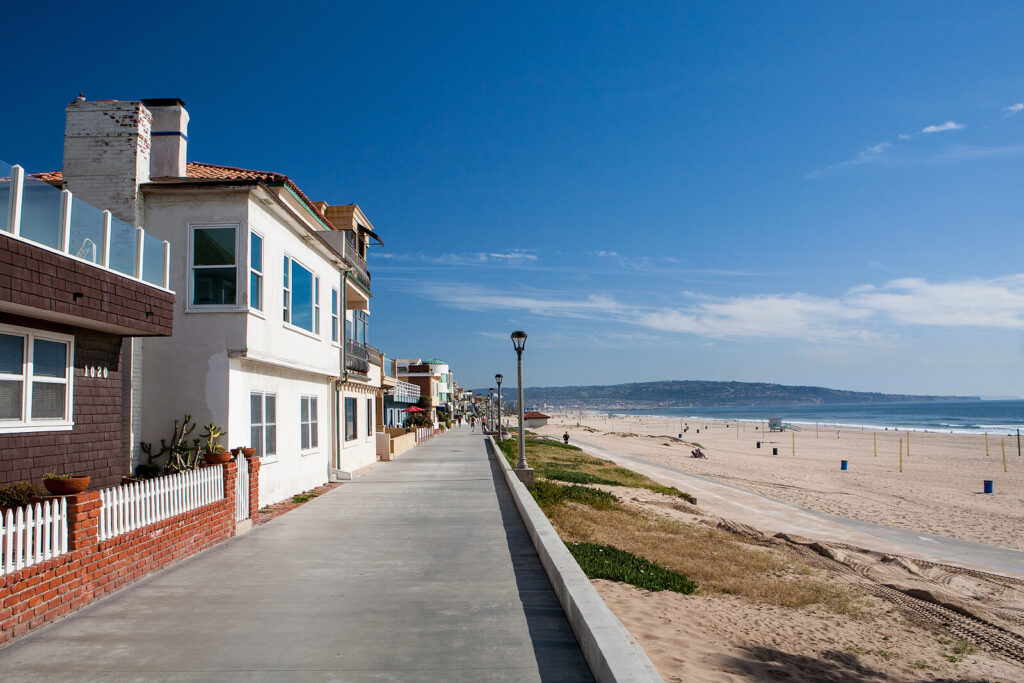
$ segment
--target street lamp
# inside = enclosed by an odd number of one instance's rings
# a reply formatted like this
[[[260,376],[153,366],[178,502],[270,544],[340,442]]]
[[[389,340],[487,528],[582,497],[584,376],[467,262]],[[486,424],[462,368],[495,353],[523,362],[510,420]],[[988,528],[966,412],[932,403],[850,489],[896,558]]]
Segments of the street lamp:
[[[522,355],[527,337],[525,331],[514,331],[511,335],[511,339],[517,354],[518,430],[518,458],[515,470],[523,471],[520,477],[528,486],[532,484],[532,471],[527,475],[525,471],[529,469],[525,456],[524,425],[524,409],[523,386]]]
[[[498,432],[498,441],[502,441],[502,426],[501,419],[502,421],[501,404],[501,386],[503,379],[503,375],[499,373],[495,375],[495,379],[497,386],[497,408],[498,418],[497,422]]]
[[[488,423],[493,434],[493,413],[494,391],[493,387],[489,389],[488,404]]]

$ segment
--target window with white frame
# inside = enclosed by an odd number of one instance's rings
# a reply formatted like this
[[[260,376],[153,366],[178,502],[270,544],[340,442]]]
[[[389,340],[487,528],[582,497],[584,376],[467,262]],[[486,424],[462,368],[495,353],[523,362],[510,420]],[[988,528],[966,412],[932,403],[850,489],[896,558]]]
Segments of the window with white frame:
[[[361,344],[366,344],[368,339],[368,324],[369,326],[368,315],[363,311],[357,310],[353,312],[353,339]]]
[[[255,232],[250,232],[250,241],[249,259],[250,267],[249,306],[255,310],[263,311],[263,238]]]
[[[192,226],[190,251],[191,257],[191,306],[236,306],[236,226]]]
[[[0,432],[44,430],[50,428],[70,428],[72,419],[73,337],[64,335],[11,326],[0,325]]]
[[[276,454],[276,395],[260,392],[254,392],[250,394],[251,426],[251,433],[250,446],[257,449],[257,456],[262,457]]]
[[[314,396],[303,396],[301,399],[300,416],[301,450],[310,450],[318,447],[318,399]]]
[[[319,334],[319,278],[298,262],[286,255],[284,259],[284,322],[313,333]]]
[[[338,342],[339,330],[339,294],[337,289],[332,288],[331,293],[331,338],[332,342]]]
[[[367,436],[373,436],[373,399],[366,399],[366,422],[367,426],[366,433]]]

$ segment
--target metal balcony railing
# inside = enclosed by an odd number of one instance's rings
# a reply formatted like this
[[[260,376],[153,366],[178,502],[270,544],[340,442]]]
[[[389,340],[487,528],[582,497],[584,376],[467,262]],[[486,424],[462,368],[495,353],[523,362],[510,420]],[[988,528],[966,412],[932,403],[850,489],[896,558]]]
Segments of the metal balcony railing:
[[[346,339],[345,370],[353,372],[363,375],[369,375],[369,353],[365,345],[351,339]]]
[[[58,189],[25,173],[21,166],[12,166],[0,161],[0,230],[82,261],[169,290],[170,244],[146,233],[142,228],[133,226],[74,197],[70,191]]]
[[[394,397],[396,401],[410,403],[414,403],[418,401],[420,397],[420,386],[405,381],[399,380],[397,385],[394,389]]]
[[[355,279],[368,289],[371,287],[371,280],[365,259],[359,254],[355,244],[347,240],[345,242],[344,255],[345,259],[353,268],[352,273]]]

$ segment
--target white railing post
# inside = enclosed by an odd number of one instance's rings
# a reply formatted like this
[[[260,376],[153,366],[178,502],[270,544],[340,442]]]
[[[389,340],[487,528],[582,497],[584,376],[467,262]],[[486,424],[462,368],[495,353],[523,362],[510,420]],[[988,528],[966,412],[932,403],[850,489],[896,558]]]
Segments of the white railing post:
[[[145,231],[140,227],[136,227],[135,242],[135,257],[136,259],[134,275],[135,279],[142,279],[143,271],[144,241]]]
[[[70,225],[73,197],[70,191],[63,189],[61,193],[60,223],[59,244],[59,250],[63,253],[68,254],[70,249]]]
[[[8,229],[11,234],[20,236],[21,218],[23,197],[24,175],[24,169],[19,165],[13,165],[11,168],[11,174],[10,197],[8,215]]]
[[[103,224],[103,230],[101,254],[101,265],[105,268],[109,268],[111,245],[111,231],[112,215],[109,210],[102,210]]]
[[[162,285],[164,289],[169,289],[170,248],[170,245],[168,241],[163,241],[163,272]]]

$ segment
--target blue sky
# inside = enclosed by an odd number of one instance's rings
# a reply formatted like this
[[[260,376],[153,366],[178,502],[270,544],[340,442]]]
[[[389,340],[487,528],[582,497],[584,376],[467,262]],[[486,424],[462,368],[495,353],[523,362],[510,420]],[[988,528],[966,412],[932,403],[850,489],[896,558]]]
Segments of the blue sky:
[[[515,375],[510,331],[527,330],[527,386],[678,379],[738,379],[900,392],[1018,395],[1024,360],[1024,273],[1020,224],[1024,211],[1024,6],[1017,3],[564,3],[451,3],[281,3],[128,5],[114,14],[75,4],[15,5],[1,30],[8,60],[0,120],[0,158],[37,170],[60,167],[63,106],[81,90],[89,98],[182,97],[191,112],[189,159],[288,173],[312,198],[361,204],[387,245],[370,253],[375,295],[370,340],[393,356],[439,356],[451,362],[461,384],[485,387],[495,372]]]

